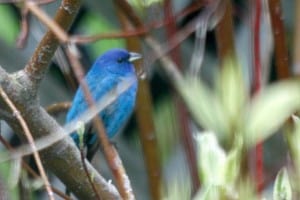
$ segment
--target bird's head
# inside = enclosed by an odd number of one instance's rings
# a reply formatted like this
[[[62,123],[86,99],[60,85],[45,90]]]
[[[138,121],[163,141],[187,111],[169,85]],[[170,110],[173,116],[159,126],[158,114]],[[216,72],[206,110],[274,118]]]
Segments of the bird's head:
[[[137,53],[131,52],[126,51],[128,50],[122,49],[111,49],[100,56],[97,60],[95,64],[98,67],[110,73],[121,75],[125,75],[129,73],[135,73],[134,67],[132,63],[133,61],[141,58],[141,55]]]

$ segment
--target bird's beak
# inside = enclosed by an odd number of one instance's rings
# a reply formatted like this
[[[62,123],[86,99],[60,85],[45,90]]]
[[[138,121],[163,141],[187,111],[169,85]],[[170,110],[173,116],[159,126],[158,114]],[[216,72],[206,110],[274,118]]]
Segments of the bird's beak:
[[[130,55],[129,60],[131,62],[139,59],[142,58],[141,54],[133,52],[130,52],[129,55]]]

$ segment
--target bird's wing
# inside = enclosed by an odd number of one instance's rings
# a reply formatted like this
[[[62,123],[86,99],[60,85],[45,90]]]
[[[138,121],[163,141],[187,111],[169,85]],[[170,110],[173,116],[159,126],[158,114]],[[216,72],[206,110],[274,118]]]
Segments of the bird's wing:
[[[102,78],[101,77],[87,76],[85,79],[90,91],[93,98],[95,102],[96,102],[100,101],[103,96],[116,87],[118,83],[116,78],[108,76],[106,76]],[[88,105],[85,98],[84,93],[81,87],[79,87],[74,97],[72,104],[72,106],[67,115],[67,117],[66,121],[69,122],[77,118],[87,110],[88,106]]]

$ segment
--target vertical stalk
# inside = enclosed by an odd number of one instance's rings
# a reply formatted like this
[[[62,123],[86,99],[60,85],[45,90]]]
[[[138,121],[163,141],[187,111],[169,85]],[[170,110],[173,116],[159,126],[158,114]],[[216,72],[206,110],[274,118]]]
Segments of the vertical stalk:
[[[293,72],[297,75],[299,75],[300,73],[300,1],[296,1],[295,11],[294,12],[296,15],[295,19],[295,23],[294,28],[295,26],[294,38],[294,42],[293,59]]]
[[[289,62],[288,51],[286,43],[284,27],[282,14],[281,1],[279,0],[270,0],[268,1],[269,5],[269,8],[271,20],[272,29],[274,41],[275,49],[275,57],[276,69],[277,77],[280,79],[284,79],[289,77]],[[297,4],[299,4],[297,0]],[[296,14],[298,15],[297,11]]]
[[[255,3],[254,15],[253,34],[254,49],[253,47],[254,64],[253,69],[254,69],[253,86],[253,93],[255,94],[261,91],[262,83],[262,74],[260,52],[260,31],[261,15],[261,11],[262,1],[260,0],[256,0]],[[255,151],[256,157],[255,156],[256,176],[255,174],[256,181],[256,188],[258,193],[261,194],[263,187],[264,177],[264,173],[263,152],[263,144],[260,140],[255,147]]]
[[[223,66],[225,60],[231,58],[235,63],[237,59],[236,56],[234,37],[233,23],[232,16],[232,4],[230,0],[223,0],[226,1],[224,15],[218,24],[215,30],[215,34],[217,43],[218,56],[220,60],[221,66]],[[220,7],[221,9],[224,7]]]
[[[145,79],[139,79],[139,82],[136,105],[136,110],[135,112],[139,129],[139,133],[140,139],[142,146],[145,161],[145,165],[147,168],[148,181],[149,185],[149,190],[151,194],[151,199],[156,200],[161,199],[161,185],[162,187],[161,178],[161,166],[159,154],[157,141],[155,131],[155,127],[153,117],[153,108],[152,99],[150,91],[150,87],[148,79],[144,78]],[[124,14],[122,9],[120,9],[119,5],[116,5],[118,12],[118,16],[124,31],[133,31],[132,23]],[[125,40],[129,51],[142,52],[141,43],[138,37],[132,37]],[[138,73],[142,71],[142,61],[137,61],[135,65]]]
[[[188,117],[187,110],[182,102],[177,95],[174,95],[178,116],[177,114],[177,119],[179,123],[180,132],[182,141],[184,148],[187,161],[192,182],[193,186],[192,192],[195,194],[200,186],[200,178],[198,173],[195,149],[193,142],[192,135],[189,128],[189,122]],[[177,30],[176,26],[176,22],[172,10],[172,0],[165,0],[164,9],[165,17],[169,23],[166,26],[166,33],[168,39],[175,35]],[[170,56],[177,66],[181,66],[180,53],[180,44],[170,52]]]

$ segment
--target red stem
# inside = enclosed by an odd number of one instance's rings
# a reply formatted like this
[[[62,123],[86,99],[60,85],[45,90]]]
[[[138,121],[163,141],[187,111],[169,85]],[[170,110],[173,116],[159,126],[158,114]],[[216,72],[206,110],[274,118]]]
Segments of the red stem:
[[[262,85],[262,71],[261,67],[260,48],[260,33],[261,11],[261,5],[262,1],[260,0],[256,0],[255,3],[255,14],[253,31],[254,39],[254,53],[253,51],[254,59],[254,80],[253,78],[254,84],[254,94],[260,92]],[[261,194],[263,187],[264,172],[263,153],[263,144],[260,140],[256,146],[255,150],[256,158],[255,162],[256,164],[256,188],[258,193]]]
[[[286,44],[286,39],[284,26],[283,19],[282,15],[283,17],[281,2],[280,0],[270,0],[268,1],[269,5],[269,11],[271,22],[273,34],[274,43],[275,51],[275,60],[276,74],[278,79],[284,79],[289,77],[290,76],[289,65],[289,61],[288,48]],[[293,43],[297,45],[297,41]]]
[[[187,161],[192,182],[193,186],[193,195],[197,191],[200,186],[199,176],[197,166],[196,156],[193,142],[189,128],[188,116],[187,109],[179,98],[175,95],[175,101],[177,108],[178,116],[177,116],[180,128],[180,132],[184,148]],[[165,19],[169,22],[166,26],[166,32],[168,39],[175,35],[177,30],[176,23],[176,19],[173,14],[172,7],[172,0],[166,0],[164,5]],[[170,55],[172,59],[178,66],[182,66],[180,64],[180,49],[178,45],[177,47],[170,51]]]

